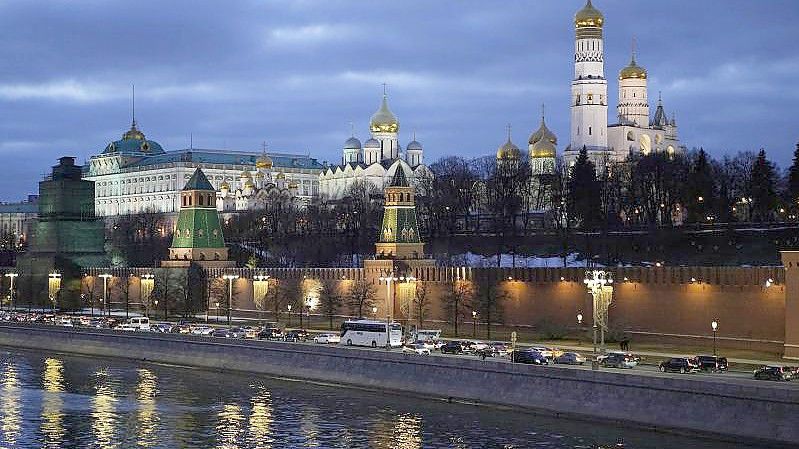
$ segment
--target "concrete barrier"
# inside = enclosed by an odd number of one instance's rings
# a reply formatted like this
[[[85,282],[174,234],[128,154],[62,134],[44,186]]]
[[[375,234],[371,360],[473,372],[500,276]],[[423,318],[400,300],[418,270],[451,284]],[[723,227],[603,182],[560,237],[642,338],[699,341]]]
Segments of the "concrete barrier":
[[[233,370],[401,392],[436,398],[448,398],[546,411],[559,415],[616,422],[659,430],[697,433],[714,438],[770,444],[799,443],[799,390],[783,384],[726,382],[705,378],[670,378],[622,373],[485,362],[475,359],[445,357],[426,357],[394,352],[271,342],[211,339],[206,337],[164,334],[126,333],[113,331],[58,328],[50,326],[0,325],[0,345],[87,355],[118,357],[214,369]]]

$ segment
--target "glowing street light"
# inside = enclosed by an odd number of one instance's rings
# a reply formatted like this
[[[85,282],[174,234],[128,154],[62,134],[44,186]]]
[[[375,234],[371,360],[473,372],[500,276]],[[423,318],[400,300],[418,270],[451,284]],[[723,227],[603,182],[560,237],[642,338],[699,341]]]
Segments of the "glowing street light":
[[[473,310],[472,312],[473,324],[473,337],[476,337],[477,316],[478,315],[477,311]]]
[[[14,299],[14,282],[15,278],[19,276],[19,274],[14,272],[10,272],[3,275],[11,280],[10,281],[9,293],[10,307],[15,310]]]
[[[716,337],[718,326],[718,321],[714,319],[711,323],[711,326],[713,334],[713,355],[716,356],[717,354]]]
[[[239,278],[239,275],[231,274],[226,274],[221,277],[228,281],[228,289],[227,314],[227,323],[229,327],[231,323],[231,313],[232,297],[233,281]]]
[[[103,301],[104,305],[107,309],[107,315],[110,316],[110,305],[108,301],[108,289],[107,287],[108,283],[108,279],[113,278],[113,275],[106,273],[98,275],[103,279]]]
[[[576,317],[577,317],[577,319],[578,325],[582,325],[583,317],[582,313],[578,313]]]

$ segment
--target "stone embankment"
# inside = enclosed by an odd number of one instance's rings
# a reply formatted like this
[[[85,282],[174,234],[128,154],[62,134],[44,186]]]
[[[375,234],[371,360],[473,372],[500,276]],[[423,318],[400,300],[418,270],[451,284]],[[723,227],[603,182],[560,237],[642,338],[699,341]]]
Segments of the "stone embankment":
[[[636,374],[483,362],[474,358],[429,357],[385,351],[258,341],[230,341],[184,335],[134,333],[3,324],[0,328],[0,345],[94,356],[107,356],[212,369],[244,371],[272,376],[294,378],[423,396],[521,408],[570,417],[615,422],[658,430],[684,432],[718,438],[772,445],[799,444],[799,389],[787,385],[764,382],[747,384],[705,378],[648,376]]]

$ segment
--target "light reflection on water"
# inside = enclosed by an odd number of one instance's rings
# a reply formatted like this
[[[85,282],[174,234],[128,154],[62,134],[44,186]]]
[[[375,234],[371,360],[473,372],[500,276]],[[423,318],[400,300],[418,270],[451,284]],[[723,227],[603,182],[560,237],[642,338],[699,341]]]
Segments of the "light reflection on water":
[[[733,445],[557,419],[495,409],[413,399],[406,397],[269,379],[262,376],[214,372],[112,360],[47,354],[19,351],[5,352],[0,350],[0,448],[168,448],[273,449],[298,447],[404,449],[439,448],[512,448],[581,449],[616,448],[620,440],[626,449],[738,449]]]

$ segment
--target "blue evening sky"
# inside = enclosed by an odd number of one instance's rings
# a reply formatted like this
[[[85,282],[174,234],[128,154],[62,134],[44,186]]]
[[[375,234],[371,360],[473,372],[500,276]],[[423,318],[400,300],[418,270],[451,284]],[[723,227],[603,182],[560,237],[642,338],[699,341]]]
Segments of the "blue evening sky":
[[[353,120],[357,137],[366,138],[368,119],[379,105],[383,82],[387,82],[391,107],[400,120],[401,143],[407,143],[415,130],[428,163],[444,155],[475,156],[492,153],[505,139],[505,125],[511,122],[514,141],[521,147],[538,124],[541,104],[546,103],[548,125],[559,136],[559,151],[568,143],[569,87],[573,72],[573,16],[584,0],[521,1],[338,0],[252,1],[117,1],[95,0],[58,1],[0,0],[0,156],[4,162],[0,184],[0,200],[17,200],[36,191],[36,183],[60,155],[75,155],[82,162],[122,135],[130,124],[130,85],[136,84],[136,118],[146,135],[171,150],[188,147],[192,133],[195,147],[258,150],[265,139],[271,151],[308,153],[322,161],[338,161]],[[615,117],[618,72],[629,60],[631,38],[638,39],[638,62],[649,70],[650,101],[653,106],[660,90],[668,113],[676,112],[681,140],[689,147],[702,146],[715,155],[764,147],[777,163],[787,167],[799,135],[798,42],[799,2],[770,0],[661,0],[655,1],[595,0],[595,4],[605,15],[605,67],[611,100],[610,121]]]

